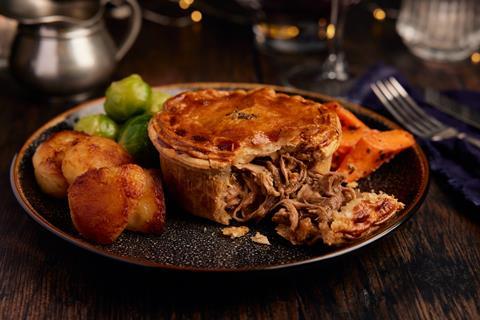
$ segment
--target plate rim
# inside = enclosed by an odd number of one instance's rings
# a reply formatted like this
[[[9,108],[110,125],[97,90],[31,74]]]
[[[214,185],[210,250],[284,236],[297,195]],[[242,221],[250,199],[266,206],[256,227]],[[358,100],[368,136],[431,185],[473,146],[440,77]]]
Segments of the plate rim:
[[[46,130],[63,121],[70,115],[98,104],[104,101],[105,97],[101,97],[78,104],[55,116],[33,132],[14,156],[10,168],[10,184],[15,197],[28,216],[50,232],[64,240],[76,246],[101,256],[125,263],[156,269],[180,271],[214,273],[235,273],[279,270],[315,264],[324,261],[329,261],[337,257],[343,256],[373,243],[387,235],[405,223],[421,206],[427,194],[430,181],[430,167],[426,156],[417,142],[412,148],[419,159],[421,169],[425,177],[420,183],[420,187],[413,200],[403,210],[407,212],[399,221],[364,241],[355,244],[349,247],[342,248],[334,252],[304,260],[274,265],[261,265],[249,267],[231,268],[212,268],[185,266],[161,263],[120,255],[103,250],[86,241],[80,240],[52,224],[39,213],[31,204],[24,192],[20,182],[20,165],[26,151],[35,140]],[[193,82],[189,83],[176,83],[151,87],[155,89],[203,89],[212,88],[253,89],[261,87],[267,87],[290,94],[301,95],[307,98],[311,97],[325,101],[339,101],[349,109],[365,115],[386,125],[391,128],[397,129],[401,127],[392,121],[371,110],[354,103],[338,98],[331,97],[323,94],[292,88],[268,84],[233,82]]]

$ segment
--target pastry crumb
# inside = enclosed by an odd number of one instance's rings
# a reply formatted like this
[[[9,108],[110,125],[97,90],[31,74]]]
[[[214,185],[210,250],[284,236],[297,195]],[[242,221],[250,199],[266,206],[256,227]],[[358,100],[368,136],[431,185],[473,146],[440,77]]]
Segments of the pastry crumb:
[[[266,245],[270,245],[270,243],[267,237],[264,235],[258,232],[257,231],[255,235],[251,237],[251,240],[256,243]]]
[[[347,183],[347,187],[353,188],[357,188],[358,187],[358,183],[355,181]]]
[[[224,236],[228,236],[233,239],[236,238],[241,237],[245,235],[249,232],[249,228],[245,226],[241,226],[239,227],[226,227],[222,229],[222,233]]]

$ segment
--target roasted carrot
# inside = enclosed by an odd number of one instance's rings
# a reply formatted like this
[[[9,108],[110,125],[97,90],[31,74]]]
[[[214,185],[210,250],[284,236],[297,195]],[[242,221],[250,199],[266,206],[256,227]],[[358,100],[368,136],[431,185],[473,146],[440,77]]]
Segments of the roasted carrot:
[[[332,170],[336,170],[339,166],[347,154],[351,151],[353,147],[360,139],[363,135],[367,134],[371,130],[351,112],[343,107],[337,102],[330,102],[325,104],[330,109],[335,111],[339,118],[342,128],[342,138],[339,147],[333,156],[332,165]]]
[[[368,128],[368,127],[357,128],[355,129],[350,128],[342,127],[342,136],[339,147],[336,151],[333,156],[332,166],[332,170],[336,170],[340,165],[343,160],[348,153],[350,153],[353,148],[362,137],[372,131],[377,131]]]
[[[408,132],[401,130],[393,130],[381,132],[372,130],[360,138],[353,148],[343,159],[337,171],[346,175],[346,181],[351,182],[356,181],[368,175],[390,160],[397,154],[407,148],[411,147],[415,142],[413,136]]]
[[[351,129],[369,128],[367,126],[351,112],[342,106],[337,102],[329,102],[324,105],[328,108],[335,111],[339,118],[342,126],[342,128]]]

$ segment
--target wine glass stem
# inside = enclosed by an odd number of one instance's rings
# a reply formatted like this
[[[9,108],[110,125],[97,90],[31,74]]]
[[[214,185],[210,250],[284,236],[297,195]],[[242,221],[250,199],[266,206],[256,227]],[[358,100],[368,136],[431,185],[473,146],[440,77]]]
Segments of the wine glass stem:
[[[345,19],[348,5],[341,2],[346,0],[332,0],[332,4],[330,22],[331,26],[328,28],[333,28],[334,32],[327,33],[328,41],[328,49],[329,53],[327,58],[322,67],[322,78],[343,81],[348,80],[349,77],[348,72],[348,67],[343,50],[343,42]]]

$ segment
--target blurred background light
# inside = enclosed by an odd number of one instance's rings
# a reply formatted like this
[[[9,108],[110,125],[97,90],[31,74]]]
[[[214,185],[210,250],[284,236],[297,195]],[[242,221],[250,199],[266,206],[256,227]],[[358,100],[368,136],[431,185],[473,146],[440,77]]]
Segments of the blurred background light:
[[[480,63],[480,53],[478,52],[474,52],[471,56],[470,58],[472,63],[475,64],[476,64]]]
[[[192,12],[190,16],[192,20],[192,21],[196,22],[200,22],[202,19],[202,13],[200,11],[196,10]]]
[[[385,20],[386,16],[386,12],[384,10],[380,8],[376,8],[373,12],[373,16],[376,20],[381,21]]]
[[[333,39],[335,35],[335,25],[333,24],[329,24],[326,29],[326,35],[327,39]]]

